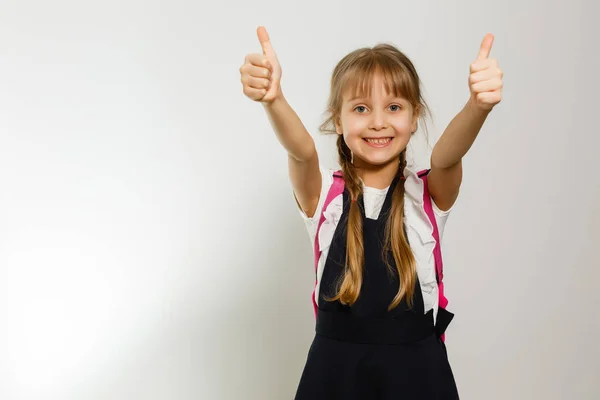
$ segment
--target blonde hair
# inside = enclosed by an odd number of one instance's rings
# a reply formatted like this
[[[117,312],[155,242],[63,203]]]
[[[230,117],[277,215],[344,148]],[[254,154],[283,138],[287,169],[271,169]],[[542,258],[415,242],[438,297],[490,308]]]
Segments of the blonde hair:
[[[376,73],[382,74],[385,90],[389,93],[406,98],[425,125],[425,117],[429,109],[421,94],[420,79],[411,61],[402,52],[392,45],[383,43],[371,48],[360,48],[348,54],[338,63],[333,72],[331,80],[331,88],[325,120],[319,128],[322,133],[336,133],[335,124],[340,118],[344,94],[349,93],[355,96],[370,96],[371,90],[370,83]],[[352,305],[358,298],[362,283],[364,259],[364,251],[362,217],[356,200],[363,194],[362,184],[352,161],[352,153],[341,134],[337,140],[338,157],[346,187],[352,200],[349,210],[347,228],[345,272],[338,285],[338,293],[327,301],[340,300],[343,304]],[[383,252],[383,259],[391,272],[388,254],[391,249],[400,281],[399,291],[387,309],[392,310],[406,297],[408,305],[412,308],[416,274],[415,259],[405,234],[403,225],[404,191],[403,171],[406,165],[406,148],[399,154],[398,183],[393,192],[391,211],[387,219]]]

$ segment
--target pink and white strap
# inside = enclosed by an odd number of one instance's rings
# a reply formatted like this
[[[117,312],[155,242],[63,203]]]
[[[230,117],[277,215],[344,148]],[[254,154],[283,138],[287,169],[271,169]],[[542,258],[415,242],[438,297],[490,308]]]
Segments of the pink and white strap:
[[[341,171],[336,171],[333,176],[334,180],[328,192],[327,196],[323,205],[315,236],[314,249],[315,280],[315,287],[312,294],[312,299],[315,316],[316,317],[318,308],[315,296],[316,296],[317,274],[318,265],[321,253],[319,242],[319,233],[321,226],[325,219],[324,213],[331,201],[339,195],[343,193],[344,189],[344,181],[342,177]]]

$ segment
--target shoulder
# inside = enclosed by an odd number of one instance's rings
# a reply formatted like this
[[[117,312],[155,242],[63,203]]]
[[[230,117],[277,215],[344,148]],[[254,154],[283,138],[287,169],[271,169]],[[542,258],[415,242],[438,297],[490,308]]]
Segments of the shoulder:
[[[321,176],[322,177],[321,182],[322,182],[319,197],[317,208],[315,212],[312,217],[309,217],[299,206],[297,202],[297,207],[301,217],[304,221],[308,221],[318,219],[318,215],[319,215],[325,201],[328,192],[334,181],[335,169],[328,169],[320,168]]]
[[[314,214],[310,217],[303,211],[296,200],[297,209],[311,237],[314,238],[319,220],[324,210],[324,206],[331,188],[335,181],[338,175],[336,169],[326,168],[320,167],[322,179],[321,189],[317,206]],[[328,199],[333,203],[332,199]],[[335,201],[336,205],[337,201]]]
[[[446,221],[454,207],[447,210],[441,210],[436,204],[429,192],[428,187],[428,179],[429,169],[417,169],[406,167],[403,174],[405,179],[405,199],[406,203],[405,211],[407,211],[407,218],[418,219],[427,219],[429,223],[433,223],[434,217],[441,237],[443,232]],[[430,232],[433,227],[427,223],[428,226],[426,230]]]
[[[406,167],[403,173],[405,180],[405,190],[410,196],[411,200],[421,203],[430,201],[436,214],[445,215],[449,214],[453,207],[447,210],[442,210],[435,204],[429,192],[428,177],[431,170],[429,169],[415,169]]]

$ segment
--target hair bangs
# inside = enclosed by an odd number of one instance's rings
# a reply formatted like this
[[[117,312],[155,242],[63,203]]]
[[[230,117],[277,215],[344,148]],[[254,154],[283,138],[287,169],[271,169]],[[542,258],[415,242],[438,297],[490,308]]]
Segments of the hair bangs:
[[[343,87],[347,88],[344,95],[349,96],[349,99],[360,98],[367,98],[371,96],[373,78],[377,75],[381,75],[384,87],[386,93],[397,97],[404,98],[414,105],[418,104],[419,100],[410,95],[415,92],[410,74],[406,69],[386,57],[365,57],[359,60],[345,74]]]

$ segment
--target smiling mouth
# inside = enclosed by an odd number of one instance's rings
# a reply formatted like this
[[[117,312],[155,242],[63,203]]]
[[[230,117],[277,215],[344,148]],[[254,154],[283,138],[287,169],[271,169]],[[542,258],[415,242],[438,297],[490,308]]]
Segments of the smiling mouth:
[[[369,145],[373,147],[384,147],[390,144],[393,139],[392,137],[386,137],[384,138],[363,138],[364,141]]]

